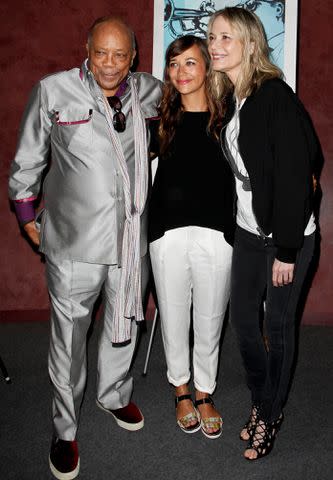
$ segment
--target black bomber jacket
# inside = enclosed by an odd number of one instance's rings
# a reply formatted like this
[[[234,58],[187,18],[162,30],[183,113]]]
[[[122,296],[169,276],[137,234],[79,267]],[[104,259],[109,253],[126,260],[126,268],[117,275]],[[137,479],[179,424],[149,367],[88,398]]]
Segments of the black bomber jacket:
[[[277,247],[277,258],[283,262],[294,263],[298,249],[303,245],[304,231],[312,211],[313,187],[312,175],[319,150],[319,144],[309,116],[304,107],[292,90],[283,80],[276,78],[265,81],[252,95],[247,98],[240,111],[240,128],[238,140],[239,150],[250,179],[253,200],[252,206],[260,231],[266,235],[272,234],[274,243]],[[225,130],[234,113],[235,103],[232,93],[226,98],[227,110],[224,124],[221,133],[222,150],[226,152]]]

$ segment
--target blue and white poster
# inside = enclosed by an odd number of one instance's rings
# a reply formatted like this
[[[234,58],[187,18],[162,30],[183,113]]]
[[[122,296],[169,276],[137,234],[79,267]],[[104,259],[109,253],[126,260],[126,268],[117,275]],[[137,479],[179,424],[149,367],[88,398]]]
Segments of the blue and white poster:
[[[167,46],[177,37],[188,34],[193,34],[205,38],[208,22],[211,14],[218,10],[228,6],[235,6],[247,9],[258,15],[264,26],[270,49],[271,60],[283,70],[287,82],[294,90],[296,79],[297,24],[297,0],[217,0],[213,1],[191,0],[155,0],[154,9],[154,39],[153,72],[156,77],[163,78],[164,56]]]

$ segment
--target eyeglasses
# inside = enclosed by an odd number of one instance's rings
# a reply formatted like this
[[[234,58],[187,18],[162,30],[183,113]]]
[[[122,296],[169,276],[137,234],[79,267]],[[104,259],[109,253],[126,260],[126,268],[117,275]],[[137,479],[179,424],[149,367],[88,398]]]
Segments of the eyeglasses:
[[[124,132],[126,128],[126,118],[124,114],[121,110],[122,108],[122,104],[120,99],[116,96],[112,96],[107,98],[109,103],[111,107],[115,112],[113,118],[113,125],[116,131],[119,132]]]

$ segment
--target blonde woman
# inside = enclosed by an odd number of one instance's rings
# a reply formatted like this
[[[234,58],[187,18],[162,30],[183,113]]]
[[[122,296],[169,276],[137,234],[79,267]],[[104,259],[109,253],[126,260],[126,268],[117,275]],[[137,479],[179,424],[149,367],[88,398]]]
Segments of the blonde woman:
[[[254,460],[269,454],[283,418],[282,410],[286,400],[294,356],[295,328],[295,313],[304,280],[314,249],[315,224],[312,212],[312,174],[317,151],[317,140],[307,113],[301,103],[288,85],[281,78],[283,73],[269,61],[269,50],[262,25],[258,17],[245,9],[234,7],[218,11],[211,18],[208,29],[208,43],[214,71],[214,91],[216,97],[222,99],[226,109],[225,121],[221,135],[222,150],[234,173],[237,197],[237,224],[233,256],[231,296],[231,322],[235,328],[252,398],[250,416],[240,434],[241,438],[249,443],[243,455],[249,460]],[[269,343],[268,353],[261,334],[259,317],[264,296],[266,296],[265,322]]]

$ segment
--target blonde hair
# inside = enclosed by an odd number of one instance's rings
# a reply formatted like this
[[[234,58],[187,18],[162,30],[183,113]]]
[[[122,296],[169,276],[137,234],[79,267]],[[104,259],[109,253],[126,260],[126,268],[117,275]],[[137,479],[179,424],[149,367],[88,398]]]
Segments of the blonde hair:
[[[208,43],[213,24],[217,17],[222,16],[237,33],[243,48],[241,69],[235,85],[233,85],[225,72],[214,71],[212,78],[212,88],[215,98],[224,98],[229,92],[233,90],[236,97],[240,99],[244,98],[250,95],[266,80],[272,78],[281,78],[283,75],[282,71],[269,60],[269,49],[263,25],[257,15],[243,8],[235,7],[227,7],[214,13],[211,17],[208,26],[207,33]]]

